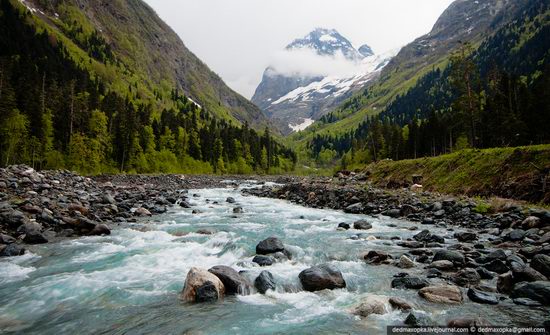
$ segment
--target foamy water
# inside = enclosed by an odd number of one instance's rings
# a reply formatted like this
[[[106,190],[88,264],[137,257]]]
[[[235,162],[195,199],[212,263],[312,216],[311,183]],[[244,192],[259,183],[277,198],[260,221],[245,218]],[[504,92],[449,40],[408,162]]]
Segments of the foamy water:
[[[381,217],[377,218],[347,214],[337,211],[304,208],[284,201],[242,196],[239,190],[229,188],[190,191],[200,195],[189,199],[203,213],[196,215],[191,214],[192,209],[173,208],[167,213],[149,220],[116,228],[108,237],[87,237],[34,247],[24,256],[0,260],[0,333],[53,334],[69,333],[90,334],[156,333],[165,334],[199,333],[204,334],[268,334],[272,333],[301,334],[305,333],[346,334],[385,330],[386,325],[400,323],[408,314],[394,311],[362,320],[348,313],[350,309],[368,295],[403,297],[430,315],[437,323],[444,324],[449,317],[480,315],[499,324],[532,320],[545,315],[505,302],[495,307],[469,303],[459,306],[435,305],[421,300],[414,290],[392,290],[390,284],[392,276],[403,271],[393,266],[369,266],[360,260],[361,254],[372,249],[389,251],[398,255],[407,251],[390,243],[391,236],[410,237],[417,233],[408,229],[413,223]],[[178,300],[186,274],[191,267],[209,268],[216,265],[226,265],[245,272],[252,282],[263,269],[272,272],[278,283],[277,289],[262,295],[255,292],[248,296],[227,297],[222,301],[212,304],[188,304]],[[301,291],[298,275],[306,267],[329,262],[341,271],[348,284],[346,289],[313,293]],[[256,244],[269,236],[280,237],[293,255],[292,260],[261,268],[252,263]],[[339,222],[351,223],[366,218],[374,227],[367,231],[336,231]],[[216,233],[208,236],[195,234],[201,228],[215,229]],[[432,232],[451,237],[453,233],[431,227]],[[244,213],[233,217],[232,209],[237,206],[243,207]],[[229,204],[224,201],[229,196],[235,198],[238,204]],[[420,273],[421,269],[411,269],[411,274]],[[362,233],[359,240],[349,238]]]

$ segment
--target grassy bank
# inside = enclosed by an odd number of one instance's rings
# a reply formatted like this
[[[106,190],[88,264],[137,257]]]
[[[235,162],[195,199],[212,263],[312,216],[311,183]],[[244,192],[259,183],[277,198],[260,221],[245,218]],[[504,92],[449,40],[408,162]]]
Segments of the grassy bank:
[[[412,185],[412,175],[421,175],[424,189],[449,194],[463,194],[471,196],[495,196],[527,201],[533,203],[550,204],[550,145],[540,145],[514,148],[502,148],[478,150],[472,149],[459,151],[451,154],[435,157],[398,161],[382,161],[368,165],[365,169],[369,176],[370,181],[376,186],[392,188]]]

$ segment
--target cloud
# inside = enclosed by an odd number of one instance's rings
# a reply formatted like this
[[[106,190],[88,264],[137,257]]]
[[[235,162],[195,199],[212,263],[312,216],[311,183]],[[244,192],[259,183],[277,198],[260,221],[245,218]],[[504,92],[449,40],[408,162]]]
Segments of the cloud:
[[[271,73],[267,74],[277,74],[289,76],[315,77],[320,76],[324,77],[329,76],[344,77],[356,74],[361,71],[361,63],[347,59],[340,51],[333,56],[321,56],[311,49],[294,49],[276,52],[270,64]]]

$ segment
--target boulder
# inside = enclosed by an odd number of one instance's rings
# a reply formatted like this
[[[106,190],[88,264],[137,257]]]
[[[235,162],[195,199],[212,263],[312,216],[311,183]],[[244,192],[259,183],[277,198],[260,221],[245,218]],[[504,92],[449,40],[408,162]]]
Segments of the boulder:
[[[523,283],[519,284],[515,286],[511,294],[511,298],[515,299],[518,298],[527,298],[532,300],[537,301],[546,306],[550,306],[550,281],[535,281],[537,282]]]
[[[253,258],[252,262],[253,262],[261,266],[271,266],[274,262],[274,261],[273,257],[262,255],[257,255]]]
[[[345,223],[339,223],[338,228],[342,228],[343,229],[348,230],[352,227],[349,224]]]
[[[240,214],[244,213],[244,211],[242,207],[237,207],[233,208],[233,213],[236,214]]]
[[[205,295],[212,296],[210,285],[213,285],[218,299],[223,298],[225,291],[225,287],[219,278],[206,270],[194,267],[189,270],[186,278],[183,290],[181,295],[182,299],[188,302],[199,302],[205,299]],[[196,293],[201,287],[202,289],[200,293],[204,296],[200,296]]]
[[[459,287],[455,286],[447,285],[441,286],[430,286],[422,288],[418,293],[420,296],[428,301],[436,303],[459,304],[463,302],[463,296],[461,291]]]
[[[372,225],[365,220],[361,220],[354,222],[353,226],[355,228],[353,229],[363,230],[367,230],[372,228]]]
[[[226,200],[226,202],[232,204],[236,203],[236,200],[232,197],[228,197]]]
[[[139,216],[152,216],[151,212],[147,209],[142,207],[138,207],[134,212],[134,215]]]
[[[389,299],[389,302],[392,307],[393,308],[398,310],[405,311],[412,310],[413,308],[411,304],[404,300],[400,298],[397,297],[393,297]]]
[[[282,252],[285,250],[284,245],[281,240],[276,237],[270,237],[260,242],[256,247],[256,253],[260,255],[265,255],[274,253],[278,252]]]
[[[9,235],[4,234],[0,234],[0,244],[12,244],[16,242],[16,239],[13,237]]]
[[[406,277],[395,278],[392,280],[391,285],[392,288],[403,289],[420,289],[430,285],[430,282],[425,279],[419,277],[405,276]]]
[[[488,304],[495,305],[499,303],[498,299],[495,295],[475,289],[471,288],[467,291],[467,296],[473,301],[482,304]]]
[[[482,266],[484,267],[484,268],[492,272],[494,272],[500,274],[508,272],[510,270],[505,262],[502,261],[498,259],[496,259]]]
[[[399,260],[399,264],[398,262],[397,266],[404,269],[411,268],[415,267],[415,262],[405,255],[402,255]]]
[[[200,228],[202,229],[198,229],[195,233],[201,235],[212,235],[216,233],[216,230],[208,228]]]
[[[522,221],[522,228],[526,229],[537,228],[541,226],[542,222],[542,220],[538,217],[534,216],[530,216],[528,217]]]
[[[507,272],[509,273],[502,274],[498,276],[497,281],[497,291],[500,293],[510,293],[512,290],[514,286],[514,278],[512,272]]]
[[[480,282],[481,278],[477,271],[475,269],[467,268],[458,272],[452,277],[452,281],[458,285],[464,287],[468,287],[478,285]]]
[[[357,315],[361,317],[367,317],[372,314],[382,315],[386,313],[385,300],[383,297],[373,296],[367,296],[363,301],[353,308],[352,314]]]
[[[249,281],[235,270],[230,267],[226,266],[214,266],[207,271],[213,274],[220,279],[223,284],[225,288],[225,293],[228,295],[234,295],[238,294],[242,295],[246,295],[250,294],[251,285]]]
[[[526,233],[524,230],[518,229],[514,229],[516,230],[513,230],[509,233],[506,235],[506,239],[510,241],[520,241],[524,239]]]
[[[454,266],[453,262],[446,260],[437,260],[439,261],[434,261],[427,267],[432,268],[434,268],[440,270],[447,271],[445,270],[450,270],[454,268]]]
[[[262,294],[264,294],[269,290],[275,290],[276,286],[276,283],[274,278],[272,274],[268,271],[262,271],[259,276],[255,279],[254,284],[255,288]]]
[[[477,234],[472,232],[457,232],[459,233],[455,233],[454,236],[458,241],[463,242],[471,242],[477,240]]]
[[[518,263],[512,263],[512,270],[513,278],[515,283],[524,281],[528,282],[539,281],[543,281],[548,280],[548,278],[536,270],[529,266],[517,264]]]
[[[219,295],[217,288],[215,284],[209,281],[206,281],[206,282],[197,288],[196,291],[195,302],[199,303],[204,302],[212,302],[216,301],[220,298]]]
[[[542,274],[548,278],[550,278],[550,256],[541,254],[536,254],[533,258],[530,265],[534,269]]]
[[[419,242],[430,243],[434,242],[435,243],[443,243],[445,242],[443,237],[433,234],[431,234],[429,230],[424,230],[414,236],[413,235],[413,239]]]
[[[440,250],[438,251],[437,251],[433,258],[432,262],[443,260],[451,261],[452,263],[456,265],[457,264],[461,265],[465,263],[465,259],[464,255],[459,252],[451,250]]]
[[[385,211],[383,214],[389,217],[394,218],[399,218],[401,215],[401,211],[398,209],[392,209]]]
[[[28,244],[43,244],[48,243],[48,239],[40,232],[35,230],[33,230],[26,233],[24,238],[23,241]]]
[[[111,231],[107,225],[103,224],[98,224],[90,231],[89,235],[96,236],[106,235],[110,235],[111,233]]]
[[[365,261],[369,264],[379,265],[383,262],[387,261],[388,259],[392,259],[390,255],[384,252],[379,251],[371,250],[363,257]]]
[[[6,246],[0,251],[0,257],[9,257],[20,256],[24,254],[25,252],[25,248],[17,244],[10,244]]]
[[[431,326],[435,324],[433,322],[428,315],[419,313],[417,312],[411,312],[404,321],[404,324],[411,326],[417,327],[420,326]]]
[[[315,266],[302,271],[299,275],[299,278],[304,289],[311,292],[318,291],[326,289],[346,288],[346,283],[340,271],[328,264],[323,265]]]
[[[344,212],[354,214],[360,214],[364,209],[363,204],[359,202],[348,206],[344,209]]]

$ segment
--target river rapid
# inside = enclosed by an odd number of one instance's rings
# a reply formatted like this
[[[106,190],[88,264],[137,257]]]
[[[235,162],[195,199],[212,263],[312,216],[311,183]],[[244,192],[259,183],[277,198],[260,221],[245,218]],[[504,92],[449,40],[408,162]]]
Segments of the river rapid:
[[[353,306],[369,295],[403,298],[415,306],[416,310],[427,315],[437,324],[444,325],[450,318],[480,316],[494,324],[534,325],[548,312],[516,305],[509,300],[494,306],[476,304],[465,298],[465,303],[455,306],[429,303],[418,296],[417,291],[392,289],[390,283],[394,275],[405,270],[391,265],[367,265],[360,256],[369,250],[382,250],[398,256],[408,251],[392,243],[391,237],[409,238],[418,233],[409,229],[417,223],[387,218],[348,214],[338,211],[305,208],[285,201],[241,195],[241,188],[252,185],[242,185],[238,188],[189,190],[189,202],[202,213],[192,215],[192,209],[173,207],[165,214],[137,222],[114,226],[110,236],[86,237],[31,247],[26,255],[0,260],[0,333],[52,334],[334,334],[385,333],[386,325],[400,325],[409,313],[393,310],[387,305],[388,313],[362,319],[349,313]],[[191,304],[181,301],[180,295],[187,273],[191,267],[209,268],[216,265],[226,265],[244,273],[252,282],[262,270],[269,270],[277,280],[277,289],[262,295],[256,292],[247,296],[227,296],[218,303]],[[303,269],[327,262],[341,270],[348,288],[314,293],[302,291],[298,275]],[[251,262],[258,242],[270,236],[279,237],[293,254],[293,259],[262,268]],[[335,228],[341,222],[351,223],[366,218],[374,227],[366,231],[339,231]],[[447,243],[453,243],[452,234],[445,229],[432,227],[430,231],[448,237]],[[212,235],[195,234],[198,229],[212,229],[217,232]],[[411,274],[422,274],[422,265],[405,271]],[[232,209],[240,205],[245,213],[234,215]],[[226,203],[227,196],[235,198],[236,204]],[[436,285],[440,279],[431,279]]]

